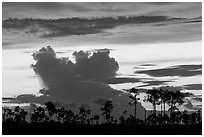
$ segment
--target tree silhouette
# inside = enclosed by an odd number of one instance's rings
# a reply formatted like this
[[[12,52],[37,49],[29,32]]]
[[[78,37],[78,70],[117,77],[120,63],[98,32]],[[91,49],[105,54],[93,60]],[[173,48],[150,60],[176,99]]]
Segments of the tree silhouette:
[[[153,104],[153,110],[155,116],[156,114],[156,105],[159,104],[160,104],[160,97],[159,90],[155,89],[151,89],[153,90],[148,90],[147,93],[148,95],[147,100],[151,103]]]
[[[57,118],[59,122],[64,123],[64,118],[65,120],[66,112],[65,114],[66,111],[64,107],[59,108],[61,109],[56,109],[57,114]]]
[[[127,111],[122,112],[124,113],[119,118],[119,123],[111,114],[114,107],[112,101],[106,101],[104,105],[101,109],[102,113],[101,114],[104,118],[104,122],[99,122],[100,116],[96,114],[92,114],[91,111],[84,106],[79,107],[78,113],[71,110],[68,110],[63,107],[57,107],[51,102],[45,103],[46,107],[42,106],[36,107],[32,107],[36,109],[30,109],[31,113],[31,117],[26,117],[27,113],[26,111],[18,106],[12,109],[3,107],[2,119],[3,127],[3,132],[12,131],[16,130],[20,133],[27,131],[31,132],[34,131],[40,131],[48,133],[53,133],[60,132],[61,134],[61,128],[63,134],[68,133],[72,134],[74,133],[76,134],[81,132],[86,133],[97,133],[102,131],[111,134],[115,132],[120,133],[134,133],[135,129],[138,129],[136,133],[142,133],[144,128],[147,132],[156,133],[163,133],[165,132],[172,133],[182,132],[182,133],[191,131],[191,129],[195,131],[192,133],[199,132],[202,126],[201,112],[199,109],[197,112],[179,111],[179,105],[183,104],[183,94],[179,91],[174,92],[172,91],[152,89],[147,91],[147,98],[143,99],[153,104],[153,110],[151,110],[151,114],[148,114],[149,110],[145,110],[145,120],[136,117],[136,113],[138,89],[132,88],[130,92],[131,92],[132,96],[130,96],[131,102],[134,106],[135,111],[134,115],[127,116]],[[169,106],[170,115],[165,114],[165,106],[166,102]],[[156,115],[156,105],[161,105],[161,109],[161,113]],[[162,113],[162,109],[164,110],[164,114]],[[57,130],[50,130],[51,128]],[[146,113],[149,115],[146,117]],[[80,131],[76,133],[75,131]],[[163,109],[162,104],[164,107]]]
[[[199,109],[196,114],[197,114],[196,117],[198,123],[201,124],[202,124],[201,111]]]
[[[74,123],[74,113],[70,110],[65,110],[65,114],[64,121],[66,123]]]
[[[134,106],[134,117],[136,118],[137,105],[137,101],[141,99],[137,98],[137,95],[139,95],[138,90],[139,89],[132,88],[131,90],[130,88],[130,93],[133,93],[133,96],[129,96],[130,99],[132,99],[132,102],[129,102],[129,104]]]
[[[3,109],[3,120],[6,122],[10,122],[14,121],[14,111],[13,113],[12,109],[5,107]]]
[[[166,111],[165,105],[166,107],[166,103],[168,99],[168,90],[164,90],[160,89],[159,92],[160,90],[159,94],[160,94],[161,103],[163,103],[163,110],[164,114],[163,112],[164,116]]]
[[[94,125],[98,125],[99,123],[99,119],[100,119],[99,115],[93,115],[90,119],[92,124]]]
[[[86,109],[85,107],[81,106],[79,109],[79,116],[81,124],[90,124],[90,121],[89,116],[91,113],[91,111]]]
[[[27,112],[23,110],[25,109],[22,109],[18,106],[14,108],[14,121],[18,123],[26,123],[26,118]]]
[[[182,116],[182,123],[186,125],[190,124],[190,115],[188,115],[188,111],[187,110],[183,111],[181,118]]]
[[[49,121],[53,120],[52,119],[52,117],[56,111],[55,105],[50,101],[48,102],[45,103],[45,104],[47,108],[49,115]]]
[[[101,108],[102,112],[102,116],[105,116],[106,122],[106,123],[110,123],[111,121],[111,114],[113,107],[112,101],[106,101],[105,105],[103,105],[105,106]]]
[[[162,103],[164,103],[164,92],[162,89],[159,89],[159,93],[158,93],[160,97],[160,102],[159,103],[161,106],[161,115],[163,115],[162,111],[163,112],[162,110],[163,108],[162,107]],[[165,112],[165,107],[164,110]],[[165,105],[166,104],[164,104],[164,105]]]
[[[167,102],[170,107],[169,109],[170,113],[171,116],[172,114],[172,112],[178,110],[178,106],[182,105],[184,103],[183,98],[184,98],[183,93],[182,95],[180,91],[173,92],[171,91],[169,92],[168,93],[168,98]]]
[[[45,111],[42,107],[37,107],[31,115],[31,123],[36,123],[47,122],[48,121],[48,117],[46,116]]]

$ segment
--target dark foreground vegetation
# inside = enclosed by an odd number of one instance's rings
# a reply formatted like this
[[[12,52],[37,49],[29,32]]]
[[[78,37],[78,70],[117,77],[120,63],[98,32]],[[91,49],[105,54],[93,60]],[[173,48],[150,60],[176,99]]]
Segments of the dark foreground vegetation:
[[[130,125],[114,124],[110,124],[94,125],[96,126],[91,125],[71,124],[49,123],[41,123],[27,124],[23,124],[5,123],[7,124],[3,124],[3,135],[135,135],[187,135],[201,135],[202,133],[202,128],[201,124],[181,125]]]
[[[130,105],[134,106],[134,115],[126,115],[127,111],[124,111],[122,116],[117,120],[113,117],[111,113],[114,105],[111,101],[107,101],[101,109],[101,116],[91,113],[91,111],[83,106],[79,107],[79,112],[75,114],[72,110],[68,110],[63,107],[57,109],[54,104],[50,102],[45,103],[45,108],[40,106],[35,108],[30,114],[23,109],[17,106],[13,109],[3,107],[3,117],[2,128],[3,134],[18,135],[40,135],[44,134],[49,135],[70,134],[79,135],[86,134],[99,135],[121,135],[134,135],[132,134],[149,135],[157,134],[164,135],[198,135],[202,134],[202,128],[201,111],[190,113],[186,110],[182,112],[176,107],[183,103],[183,97],[181,92],[172,92],[152,89],[147,92],[148,96],[145,100],[151,102],[153,105],[153,114],[146,116],[145,114],[145,119],[136,118],[136,109],[137,101],[138,89],[133,88],[129,91],[135,94],[129,97],[131,100]],[[162,103],[164,108],[166,102],[169,106],[170,115],[165,114],[165,107],[162,112]],[[156,105],[161,104],[161,113],[156,115]]]

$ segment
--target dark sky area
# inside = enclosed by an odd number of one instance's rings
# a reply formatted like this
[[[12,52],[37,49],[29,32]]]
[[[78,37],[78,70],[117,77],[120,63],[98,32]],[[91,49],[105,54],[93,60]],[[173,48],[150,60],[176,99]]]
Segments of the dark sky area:
[[[21,2],[17,3],[13,2],[4,2],[2,7],[3,13],[3,19],[9,18],[31,18],[29,17],[36,18],[53,18],[76,17],[93,17],[110,16],[114,16],[121,15],[119,16],[132,15],[144,15],[148,16],[155,15],[167,16],[182,17],[197,17],[202,15],[202,4],[198,2],[190,3],[181,3],[175,2],[177,3],[165,2],[137,2],[133,3],[129,2],[126,3],[122,2],[113,3],[113,2],[109,3],[105,2],[82,2],[78,3],[70,2],[63,3],[63,2],[58,3],[56,2],[34,2],[36,3],[30,2]]]

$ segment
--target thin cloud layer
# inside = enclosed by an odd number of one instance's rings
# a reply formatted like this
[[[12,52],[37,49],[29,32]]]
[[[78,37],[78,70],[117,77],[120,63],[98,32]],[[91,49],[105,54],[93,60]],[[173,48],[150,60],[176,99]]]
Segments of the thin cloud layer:
[[[184,88],[188,90],[202,90],[202,84],[187,84],[189,85],[184,85]]]
[[[154,81],[144,81],[142,82],[146,85],[137,86],[140,87],[153,86],[168,85],[165,83],[169,82],[173,82],[171,81],[166,81],[168,80],[164,81],[152,80]]]
[[[18,30],[26,33],[27,34],[39,37],[48,38],[65,36],[80,35],[95,34],[102,33],[106,32],[107,29],[113,29],[118,26],[128,25],[132,24],[133,25],[144,25],[148,23],[153,23],[152,26],[163,26],[175,24],[179,25],[180,24],[187,24],[198,23],[202,22],[202,18],[174,18],[166,16],[120,16],[116,17],[112,17],[92,18],[77,18],[79,17],[73,18],[65,18],[52,20],[38,19],[14,19],[4,20],[2,25],[4,29],[6,29],[11,32],[13,31],[13,33],[18,33]]]
[[[173,76],[186,77],[200,75],[202,74],[202,65],[175,65],[177,66],[173,66],[161,69],[146,70],[142,71],[137,71],[134,73],[138,74],[136,73],[142,74],[146,74],[154,77],[158,77]]]
[[[120,17],[115,17],[87,18],[68,18],[51,20],[39,19],[18,19],[4,20],[2,24],[3,28],[3,48],[14,48],[28,46],[30,41],[32,41],[37,44],[43,43],[46,41],[52,42],[54,45],[58,45],[55,43],[65,43],[69,42],[71,46],[79,45],[104,44],[133,44],[146,43],[179,42],[199,41],[202,40],[202,18],[176,18],[165,16],[132,16],[128,17],[124,16],[118,16]],[[15,47],[16,43],[19,46]]]
[[[22,2],[18,3],[14,2],[3,2],[2,6],[3,12],[3,18],[7,18],[11,17],[16,18],[35,17],[46,18],[72,17],[77,17],[75,16],[83,17],[87,17],[110,16],[125,15],[123,16],[130,15],[163,15],[179,17],[194,17],[202,15],[202,2],[177,2],[173,3],[161,2]]]
[[[107,84],[117,84],[130,83],[134,83],[142,81],[140,80],[142,79],[136,78],[126,78],[120,77],[122,78],[119,77],[115,78],[117,77],[112,78],[114,77],[110,77],[108,78],[99,79],[96,81],[100,81],[103,82]]]

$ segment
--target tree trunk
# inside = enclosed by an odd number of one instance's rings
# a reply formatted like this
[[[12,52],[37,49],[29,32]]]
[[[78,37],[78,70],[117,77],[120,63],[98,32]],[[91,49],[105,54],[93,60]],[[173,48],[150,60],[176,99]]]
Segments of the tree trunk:
[[[161,116],[162,114],[162,101],[161,103]]]
[[[154,103],[153,106],[153,112],[156,116],[156,103]]]
[[[137,103],[136,98],[136,94],[135,97],[135,109],[134,116],[136,120],[136,112],[137,106],[136,108]]]
[[[165,100],[164,102],[164,116],[165,114]]]
[[[134,115],[136,119],[136,101],[135,103],[135,110]]]
[[[146,108],[145,110],[145,125],[146,123]]]

